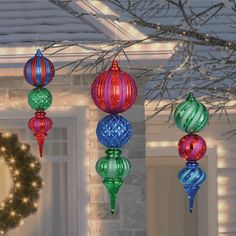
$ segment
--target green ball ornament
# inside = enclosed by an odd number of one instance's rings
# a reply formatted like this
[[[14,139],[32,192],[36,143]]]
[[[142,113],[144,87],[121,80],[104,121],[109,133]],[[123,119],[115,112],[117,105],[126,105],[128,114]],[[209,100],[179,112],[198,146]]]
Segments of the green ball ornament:
[[[40,87],[34,88],[36,89],[31,90],[28,96],[28,102],[32,109],[36,110],[37,111],[43,111],[49,108],[52,102],[52,96],[49,90],[45,88]]]
[[[120,188],[123,183],[123,179],[127,177],[130,173],[131,169],[131,165],[129,161],[125,158],[121,156],[121,149],[117,149],[113,148],[115,149],[107,149],[106,152],[106,156],[99,159],[96,164],[96,170],[99,175],[104,178],[103,182],[106,187],[108,192],[110,196],[111,210],[112,214],[114,214],[115,210],[116,200],[118,192]]]
[[[201,103],[196,100],[192,93],[190,93],[185,101],[179,104],[176,108],[174,114],[174,120],[177,127],[184,131],[188,133],[195,133],[201,131],[208,123],[209,118],[209,114],[207,108]]]

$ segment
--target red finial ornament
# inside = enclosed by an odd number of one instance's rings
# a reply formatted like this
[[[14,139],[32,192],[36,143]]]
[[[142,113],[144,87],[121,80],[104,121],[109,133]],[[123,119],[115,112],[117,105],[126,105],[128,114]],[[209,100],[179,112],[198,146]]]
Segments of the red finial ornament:
[[[127,73],[119,68],[117,60],[113,60],[110,69],[99,74],[94,81],[92,85],[91,92],[93,101],[97,106],[99,108],[103,111],[107,113],[116,114],[123,112],[127,110],[135,103],[137,95],[137,87],[135,82],[133,78]]]
[[[52,120],[50,118],[46,117],[46,113],[45,112],[37,111],[39,112],[35,112],[35,117],[33,117],[29,120],[28,125],[28,126],[34,134],[35,137],[38,143],[40,155],[40,157],[42,157],[43,151],[43,146],[49,129],[51,129],[53,124]]]

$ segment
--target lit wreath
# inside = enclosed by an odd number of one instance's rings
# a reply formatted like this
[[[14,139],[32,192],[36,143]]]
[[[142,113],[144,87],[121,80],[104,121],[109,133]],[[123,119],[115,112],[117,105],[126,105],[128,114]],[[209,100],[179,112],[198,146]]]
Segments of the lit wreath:
[[[12,181],[12,186],[8,197],[3,200],[0,204],[0,234],[6,234],[10,230],[15,228],[18,226],[23,224],[23,218],[27,217],[36,212],[38,206],[37,201],[39,198],[39,192],[42,187],[43,182],[39,174],[41,167],[40,162],[30,152],[30,146],[27,144],[22,144],[20,143],[16,134],[6,133],[0,133],[0,159],[5,161],[9,168],[11,173]]]

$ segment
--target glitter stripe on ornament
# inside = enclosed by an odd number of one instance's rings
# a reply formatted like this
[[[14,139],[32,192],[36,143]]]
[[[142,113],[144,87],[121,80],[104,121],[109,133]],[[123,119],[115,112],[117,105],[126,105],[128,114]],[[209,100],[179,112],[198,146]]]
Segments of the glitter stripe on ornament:
[[[110,199],[111,211],[113,215],[115,211],[115,206],[116,202],[117,194],[120,188],[123,183],[123,181],[130,173],[131,169],[131,165],[128,159],[125,158],[121,156],[121,150],[120,150],[116,148],[114,149],[107,149],[106,152],[106,156],[99,159],[96,164],[96,170],[99,175],[104,178],[103,181],[104,185],[105,185],[110,196]]]
[[[43,149],[43,145],[47,135],[48,130],[52,127],[52,120],[44,115],[47,114],[43,111],[49,108],[52,102],[52,96],[49,90],[43,87],[50,83],[55,73],[54,67],[51,61],[42,55],[41,51],[38,49],[34,57],[33,57],[27,61],[24,67],[24,76],[26,81],[31,85],[36,86],[28,95],[28,103],[32,109],[36,110],[35,117],[31,118],[28,123],[29,128],[33,131],[35,137],[38,143],[40,156],[42,157]]]
[[[135,83],[132,77],[128,74],[120,69],[116,61],[112,61],[112,65],[108,71],[103,72],[97,76],[95,80],[92,85],[91,92],[93,101],[99,108],[105,112],[115,114],[123,112],[129,109],[135,102],[137,95],[137,88]]]
[[[184,131],[188,133],[192,133],[201,131],[207,124],[208,122],[208,111],[204,105],[196,101],[196,100],[192,94],[190,93],[187,99],[183,102],[178,105],[174,113],[174,119],[177,127]]]
[[[207,147],[205,140],[200,136],[195,134],[189,134],[181,138],[178,144],[178,149],[180,157],[188,161],[197,161],[204,157],[205,153],[206,153]]]
[[[91,90],[92,99],[99,109],[110,114],[99,121],[96,131],[97,136],[100,143],[109,148],[106,151],[107,156],[102,158],[97,161],[96,168],[97,173],[104,178],[103,182],[110,196],[111,211],[113,215],[115,211],[115,205],[118,192],[123,183],[123,179],[130,174],[131,166],[130,162],[125,158],[120,156],[122,152],[118,149],[124,146],[129,140],[132,134],[130,122],[123,117],[116,114],[126,111],[133,105],[137,96],[137,86],[131,76],[119,68],[117,61],[114,60],[109,70],[101,73],[97,76],[92,85]]]
[[[99,121],[96,131],[97,137],[100,143],[109,148],[120,148],[122,147],[128,142],[132,135],[132,130],[131,125],[129,121],[123,117],[118,115],[108,115]]]
[[[28,126],[34,134],[35,137],[38,143],[40,156],[41,158],[43,153],[43,148],[44,142],[47,136],[48,132],[52,127],[53,123],[51,119],[48,117],[46,117],[46,113],[44,112],[39,111],[35,113],[35,116],[30,119],[28,123]]]
[[[178,178],[179,180],[183,185],[186,192],[187,193],[190,206],[190,212],[192,213],[194,201],[195,197],[200,187],[198,186],[204,182],[206,178],[206,174],[205,173],[202,169],[198,167],[198,163],[194,162],[187,162],[186,165],[186,167],[181,170],[178,175]]]
[[[24,71],[24,76],[27,82],[34,86],[45,86],[49,83],[50,83],[55,73],[55,70],[53,65],[51,61],[42,55],[41,51],[38,48],[36,55],[32,58],[25,64]]]
[[[176,108],[174,114],[174,119],[177,127],[186,132],[191,134],[186,135],[180,139],[178,145],[178,149],[180,157],[187,160],[186,167],[179,172],[178,178],[183,185],[186,192],[188,196],[190,208],[190,212],[192,212],[195,196],[200,188],[199,185],[205,181],[206,175],[204,171],[198,167],[197,161],[204,157],[207,148],[206,143],[202,137],[198,135],[193,133],[202,130],[206,126],[208,122],[208,118],[209,114],[205,106],[201,103],[196,100],[192,93],[190,93],[185,101],[179,104]]]

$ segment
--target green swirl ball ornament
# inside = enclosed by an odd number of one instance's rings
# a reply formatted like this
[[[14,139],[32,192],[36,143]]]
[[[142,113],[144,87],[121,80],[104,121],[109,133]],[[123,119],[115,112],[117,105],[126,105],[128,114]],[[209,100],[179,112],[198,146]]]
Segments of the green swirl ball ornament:
[[[43,111],[49,108],[52,102],[52,96],[49,90],[45,88],[39,87],[37,87],[30,91],[29,95],[28,96],[28,102],[32,109],[36,110],[37,111]]]
[[[176,126],[182,130],[188,133],[195,133],[201,131],[208,124],[209,114],[207,108],[201,103],[196,100],[192,93],[190,93],[185,101],[179,104],[176,108],[174,114],[174,119]]]
[[[110,196],[111,212],[113,215],[115,212],[115,208],[117,195],[120,188],[123,183],[124,178],[126,178],[130,173],[131,169],[131,165],[129,161],[125,158],[121,156],[121,150],[119,149],[113,148],[115,149],[107,149],[106,152],[106,156],[99,159],[96,164],[96,170],[99,175],[104,178],[103,182],[106,187],[108,192]]]

